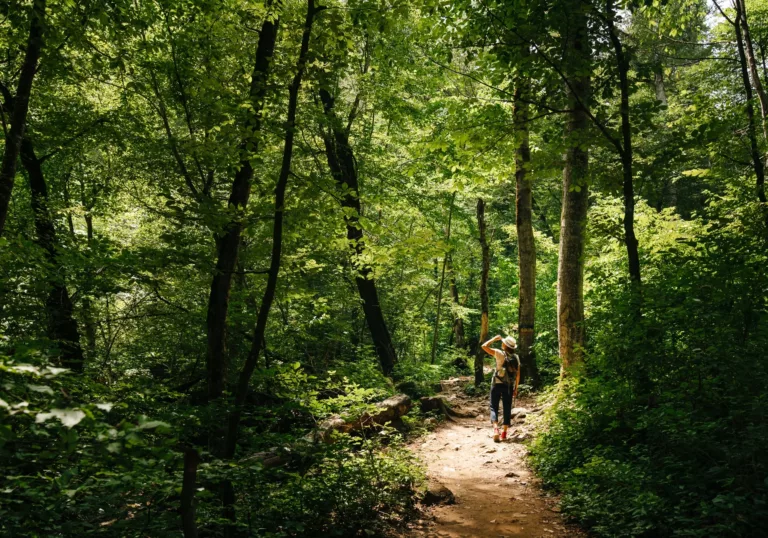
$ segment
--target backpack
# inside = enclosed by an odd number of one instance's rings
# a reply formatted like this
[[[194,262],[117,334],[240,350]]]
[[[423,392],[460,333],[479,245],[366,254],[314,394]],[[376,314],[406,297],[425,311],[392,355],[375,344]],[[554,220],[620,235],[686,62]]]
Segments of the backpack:
[[[516,378],[518,369],[520,368],[520,363],[519,358],[515,353],[509,354],[505,352],[505,357],[502,374],[497,370],[494,371],[494,378],[495,378],[504,383],[510,385],[514,385]]]

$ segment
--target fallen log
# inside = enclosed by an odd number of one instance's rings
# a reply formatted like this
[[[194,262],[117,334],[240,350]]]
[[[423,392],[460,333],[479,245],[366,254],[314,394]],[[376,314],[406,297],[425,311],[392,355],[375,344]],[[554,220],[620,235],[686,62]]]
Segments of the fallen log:
[[[317,429],[300,439],[307,446],[319,442],[328,443],[332,441],[332,432],[349,433],[357,432],[370,427],[380,426],[397,420],[410,411],[412,404],[411,398],[404,394],[399,394],[376,404],[377,410],[371,413],[364,413],[355,420],[346,420],[339,416],[333,416],[322,422]],[[288,447],[280,448],[276,447],[266,451],[254,453],[243,459],[241,463],[259,461],[264,468],[273,468],[287,464],[297,457],[297,451],[302,452],[300,445],[295,445],[293,450]]]
[[[472,413],[467,413],[452,409],[446,401],[446,400],[438,396],[434,396],[432,397],[422,397],[420,400],[420,408],[422,412],[435,411],[439,411],[443,413],[447,420],[453,421],[453,418],[470,418],[474,416]]]
[[[412,406],[412,399],[407,394],[398,394],[376,404],[377,410],[370,413],[366,412],[356,419],[348,420],[337,415],[329,418],[320,424],[317,430],[311,433],[308,438],[314,442],[330,442],[333,432],[346,433],[358,432],[370,427],[383,425],[389,422],[393,422],[409,412]]]

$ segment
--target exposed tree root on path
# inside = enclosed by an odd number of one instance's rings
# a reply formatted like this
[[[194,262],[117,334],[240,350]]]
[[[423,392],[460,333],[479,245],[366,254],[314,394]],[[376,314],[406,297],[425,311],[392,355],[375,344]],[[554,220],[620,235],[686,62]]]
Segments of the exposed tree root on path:
[[[427,497],[436,505],[423,508],[424,515],[404,536],[416,538],[444,538],[487,537],[500,538],[581,537],[585,536],[579,529],[567,524],[558,512],[556,498],[542,491],[537,480],[524,461],[528,450],[522,442],[533,434],[532,427],[526,423],[529,416],[534,416],[538,411],[533,401],[520,400],[513,412],[513,424],[509,431],[510,440],[494,444],[488,416],[488,401],[486,396],[468,397],[462,390],[472,379],[467,377],[453,379],[443,383],[442,397],[458,415],[471,418],[455,417],[410,446],[425,464],[430,481],[430,491],[437,492]]]

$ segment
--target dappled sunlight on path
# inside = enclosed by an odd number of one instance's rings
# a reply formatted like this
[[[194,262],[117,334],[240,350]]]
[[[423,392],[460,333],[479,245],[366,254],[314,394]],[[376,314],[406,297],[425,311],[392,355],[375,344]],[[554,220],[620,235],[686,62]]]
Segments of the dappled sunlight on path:
[[[470,380],[463,378],[444,384],[446,389],[442,395],[457,409],[470,413],[476,418],[462,419],[446,423],[414,444],[412,448],[425,463],[431,484],[440,483],[455,495],[456,503],[426,508],[427,517],[415,526],[408,536],[430,538],[499,537],[579,537],[584,535],[565,523],[557,510],[556,500],[541,490],[535,477],[525,463],[527,449],[520,441],[527,433],[523,415],[516,418],[510,431],[512,440],[494,444],[488,420],[487,400],[483,398],[468,398],[461,390]],[[531,401],[521,402],[517,405],[534,405]],[[527,414],[521,409],[519,415]]]

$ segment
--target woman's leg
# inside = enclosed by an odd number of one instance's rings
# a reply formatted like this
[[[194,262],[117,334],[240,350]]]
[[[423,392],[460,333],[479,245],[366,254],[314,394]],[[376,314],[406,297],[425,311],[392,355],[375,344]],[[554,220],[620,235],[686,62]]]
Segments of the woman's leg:
[[[498,427],[499,407],[499,401],[502,396],[501,384],[492,384],[490,398],[491,421],[493,426],[493,438],[494,442],[499,442],[500,436]]]
[[[503,404],[503,421],[504,429],[507,429],[511,422],[512,389],[508,384],[504,384],[501,393]]]
[[[502,396],[501,391],[498,389],[502,386],[499,384],[492,384],[490,394],[490,420],[494,426],[498,426],[499,418],[499,401]]]

